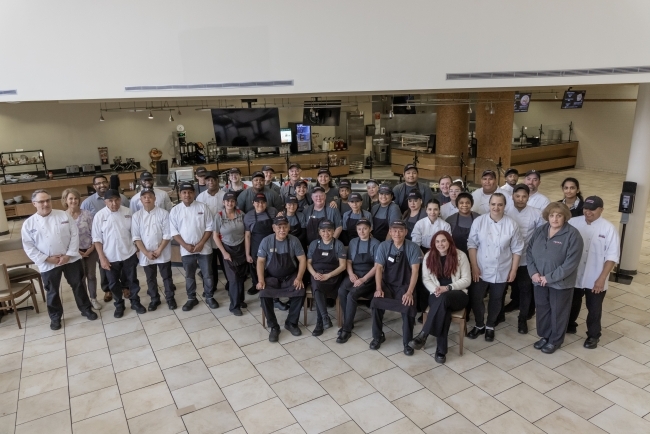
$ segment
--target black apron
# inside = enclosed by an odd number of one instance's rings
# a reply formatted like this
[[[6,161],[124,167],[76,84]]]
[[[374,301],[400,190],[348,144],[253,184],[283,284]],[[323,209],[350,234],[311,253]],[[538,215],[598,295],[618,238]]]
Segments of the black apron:
[[[406,224],[407,228],[407,232],[406,239],[411,240],[411,235],[414,228],[416,222],[420,220],[422,218],[427,216],[426,211],[421,208],[418,213],[417,219],[416,220],[414,224],[414,222],[409,219],[411,219],[410,214],[410,209],[408,213],[409,217],[403,218]],[[424,216],[422,215],[424,210]]]
[[[389,230],[390,226],[390,222],[388,221],[389,215],[390,204],[386,207],[386,215],[384,219],[376,217],[376,215],[383,207],[379,205],[375,213],[372,214],[373,228],[373,236],[379,240],[380,242],[386,240]]]
[[[371,271],[375,264],[374,256],[369,252],[359,254],[359,246],[362,241],[360,239],[356,247],[355,251],[355,255],[352,264],[352,268],[354,273],[358,278],[362,278]],[[368,251],[370,248],[370,240],[373,238],[369,238],[368,243]]]
[[[300,242],[303,247],[303,249],[306,245],[306,235],[305,230],[301,225],[300,221],[298,219],[296,215],[292,216],[297,222],[297,224],[293,225],[294,224],[290,224],[290,235],[292,235],[299,239]]]
[[[256,258],[257,256],[257,252],[262,241],[265,237],[274,233],[272,228],[273,222],[267,210],[265,210],[268,219],[261,222],[259,222],[257,217],[257,213],[254,213],[255,218],[255,222],[256,222],[251,231],[250,252],[251,257]]]
[[[320,248],[321,244],[321,240],[319,240],[316,248],[312,256],[311,264],[313,269],[320,274],[325,274],[334,271],[339,265],[339,260],[335,252],[336,243],[340,241],[336,239],[332,239],[332,250],[323,250]],[[327,298],[336,298],[338,293],[338,289],[340,285],[342,274],[331,278],[325,281],[318,281],[311,275],[311,285],[312,291],[319,291],[324,293]]]
[[[231,257],[231,262],[236,266],[238,266],[247,263],[246,259],[245,242],[241,242],[241,243],[235,246],[230,246],[225,244],[222,239],[222,243],[226,251]],[[224,217],[224,212],[220,211],[219,210],[219,214],[223,220]],[[241,211],[237,210],[236,212],[236,216],[240,215]]]
[[[405,185],[404,192],[404,196],[400,204],[398,204],[400,208],[401,212],[405,212],[409,210],[408,203],[408,195],[413,191],[418,191],[418,189],[419,185],[417,184],[413,187],[406,186],[406,183]]]
[[[298,202],[298,206],[297,211],[299,212],[303,212],[305,207],[312,205],[312,203],[310,199],[306,196],[302,199],[299,199]]]
[[[382,288],[384,295],[382,298],[374,297],[371,303],[371,308],[381,309],[398,312],[413,317],[417,315],[416,298],[415,293],[413,296],[414,303],[410,306],[405,306],[402,302],[402,296],[407,293],[412,273],[412,270],[404,251],[399,251],[396,253],[391,253],[395,243],[391,242],[387,259],[382,275]]]
[[[456,212],[456,219],[454,228],[451,234],[455,244],[456,248],[462,251],[468,256],[468,250],[467,243],[471,228],[464,228],[459,226],[459,220],[460,214]],[[474,220],[474,215],[470,213],[472,220]]]
[[[234,199],[237,200],[240,194],[246,190],[246,185],[244,184],[243,188],[239,190],[232,190],[229,184],[226,184],[227,192],[229,192],[235,194],[236,198]]]
[[[341,232],[339,239],[343,242],[345,246],[348,246],[351,240],[358,237],[358,234],[356,229],[356,225],[360,218],[355,218],[349,217],[346,223],[347,229]],[[350,216],[354,215],[351,211]]]
[[[296,290],[293,284],[297,277],[298,267],[292,260],[290,252],[281,254],[276,252],[276,239],[274,236],[273,241],[273,254],[266,265],[265,276],[265,289],[260,291],[259,297],[273,298],[288,297],[304,297],[306,293],[304,286],[301,290]],[[287,243],[289,242],[287,237]]]
[[[311,242],[320,238],[319,231],[318,227],[321,221],[326,219],[327,214],[326,211],[327,203],[322,211],[323,211],[324,216],[319,218],[313,217],[314,208],[309,215],[306,229],[306,233],[307,245],[311,244]]]

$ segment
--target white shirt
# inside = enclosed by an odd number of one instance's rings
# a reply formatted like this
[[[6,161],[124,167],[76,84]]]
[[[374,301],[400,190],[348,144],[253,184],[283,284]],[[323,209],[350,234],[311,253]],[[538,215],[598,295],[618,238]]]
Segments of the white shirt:
[[[497,223],[487,214],[480,216],[473,221],[468,239],[468,249],[477,249],[477,260],[480,271],[480,278],[484,281],[492,283],[502,283],[507,281],[512,264],[513,254],[522,256],[524,244],[517,223],[505,214]]]
[[[506,183],[504,185],[499,188],[505,193],[512,195],[514,188],[510,184]]]
[[[22,243],[26,254],[38,267],[41,273],[57,268],[55,264],[45,262],[49,256],[66,255],[70,257],[69,262],[75,262],[81,258],[78,250],[79,242],[78,230],[75,222],[65,211],[53,209],[46,217],[35,214],[29,217],[23,224],[21,230]]]
[[[519,266],[523,266],[527,265],[527,259],[525,254],[527,245],[531,238],[536,228],[543,225],[545,222],[542,217],[542,213],[539,209],[529,206],[527,206],[520,211],[514,207],[507,212],[506,214],[516,222],[519,228],[524,245],[520,261]]]
[[[216,194],[212,195],[206,190],[198,195],[196,198],[196,201],[204,203],[207,205],[211,212],[213,217],[216,217],[217,213],[225,210],[223,203],[223,198],[226,192],[219,190]],[[217,248],[214,238],[210,238],[211,245],[213,249]]]
[[[618,232],[613,224],[601,217],[588,225],[584,216],[579,216],[570,219],[569,223],[579,231],[583,239],[584,246],[577,272],[575,287],[593,289],[595,282],[600,275],[606,261],[612,261],[618,264],[620,253],[620,242]],[[608,289],[608,281],[606,278],[604,288]]]
[[[155,206],[166,210],[170,211],[173,206],[168,194],[166,191],[155,188],[153,188],[155,196]],[[144,208],[140,200],[141,192],[139,192],[131,198],[129,206],[133,214]]]
[[[121,206],[119,210],[115,212],[106,207],[97,212],[93,220],[92,234],[93,242],[102,243],[102,247],[104,254],[109,262],[114,262],[123,261],[129,258],[135,254],[137,250],[132,240],[131,230],[132,222],[132,214],[129,208]]]
[[[456,202],[453,200],[443,205],[442,206],[440,210],[441,216],[442,219],[445,220],[449,217],[459,212],[454,202]]]
[[[451,228],[449,224],[441,218],[437,218],[432,224],[428,216],[417,221],[411,233],[411,240],[417,244],[428,249],[431,247],[431,240],[434,234],[441,230],[443,230],[451,234]]]
[[[483,190],[482,188],[475,190],[472,194],[474,200],[474,204],[471,210],[482,215],[485,214],[489,214],[490,209],[489,206],[489,201],[492,194],[497,193],[501,193],[505,195],[506,201],[506,209],[513,207],[511,194],[505,191],[500,188],[497,188],[494,193],[488,194],[484,194]]]
[[[542,194],[538,192],[530,195],[526,206],[531,206],[537,208],[542,212],[550,202],[548,198]]]
[[[209,207],[204,203],[195,200],[188,207],[182,202],[173,207],[170,213],[170,229],[172,237],[178,235],[187,243],[194,245],[199,242],[206,232],[214,230],[214,218],[211,213]],[[213,249],[210,242],[206,242],[200,254],[205,255],[211,254]],[[188,252],[182,245],[180,248],[181,256],[191,255],[196,253]]]
[[[163,240],[171,240],[169,221],[169,212],[156,206],[148,213],[144,208],[134,214],[132,218],[132,239],[135,243],[136,240],[142,241],[147,251],[153,251],[158,249]],[[146,266],[152,264],[166,263],[171,261],[171,243],[168,243],[158,258],[151,260],[138,250],[138,255],[140,266]]]

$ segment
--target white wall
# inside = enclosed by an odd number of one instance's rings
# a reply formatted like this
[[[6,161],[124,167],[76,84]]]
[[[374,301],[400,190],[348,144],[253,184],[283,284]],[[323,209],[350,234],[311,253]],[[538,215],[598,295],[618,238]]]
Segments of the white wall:
[[[465,0],[357,1],[251,0],[113,0],[107,3],[90,0],[4,0],[0,8],[0,51],[3,61],[0,70],[0,89],[18,89],[18,95],[0,99],[6,101],[142,98],[221,95],[322,94],[333,92],[396,92],[403,91],[610,83],[650,82],[650,74],[592,77],[447,81],[445,73],[638,66],[648,65],[647,44],[650,39],[650,2],[644,0],[595,1],[591,0],[503,1]],[[235,82],[294,79],[295,87],[210,91],[151,92],[134,95],[124,93],[124,86]]]

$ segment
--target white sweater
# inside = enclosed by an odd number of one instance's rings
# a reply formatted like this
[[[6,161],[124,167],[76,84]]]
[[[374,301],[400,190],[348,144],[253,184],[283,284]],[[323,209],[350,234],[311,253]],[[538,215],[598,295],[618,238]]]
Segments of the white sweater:
[[[455,273],[451,276],[452,284],[452,290],[461,290],[466,293],[471,281],[471,270],[468,258],[464,252],[457,250],[459,265],[457,268]],[[424,256],[422,267],[422,276],[423,284],[430,293],[434,293],[440,285],[437,277],[433,275],[426,265],[428,259],[429,253]]]

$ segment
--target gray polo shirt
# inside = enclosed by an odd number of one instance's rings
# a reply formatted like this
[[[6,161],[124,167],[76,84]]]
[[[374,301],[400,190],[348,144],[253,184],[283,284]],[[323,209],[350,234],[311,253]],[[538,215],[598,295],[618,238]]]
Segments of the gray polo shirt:
[[[382,242],[378,248],[375,257],[375,263],[379,264],[385,267],[388,262],[389,255],[395,256],[398,252],[398,251],[402,253],[402,258],[405,256],[408,261],[409,265],[421,264],[423,259],[423,255],[419,246],[415,243],[406,239],[399,250],[396,248],[392,240],[388,240]]]
[[[346,255],[345,250],[343,243],[336,239],[332,239],[329,244],[325,244],[323,240],[315,240],[311,242],[308,249],[307,258],[312,259],[315,252],[318,247],[322,250],[333,250],[335,255],[339,259],[346,259]]]
[[[89,211],[94,216],[97,212],[106,207],[103,197],[99,197],[98,193],[94,193],[94,194],[88,197],[81,203],[80,208]],[[121,206],[129,208],[130,204],[130,200],[122,194],[120,194],[121,200]]]
[[[324,217],[333,222],[336,228],[342,227],[341,215],[338,210],[334,208],[330,208],[328,204],[326,203],[325,207],[319,211],[314,210],[314,205],[310,205],[304,209],[303,213],[305,217],[305,228],[308,223],[309,219],[314,218],[319,218]]]
[[[368,241],[362,241],[358,236],[350,241],[348,249],[348,260],[353,261],[357,254],[370,253],[374,259],[375,257],[381,241],[371,237]],[[357,250],[357,245],[358,247],[358,253]]]
[[[223,244],[230,246],[236,246],[242,243],[245,237],[244,218],[244,213],[239,210],[235,210],[236,214],[234,219],[228,219],[225,211],[217,212],[215,218],[215,232],[219,233]]]
[[[380,204],[376,204],[373,206],[371,214],[372,214],[373,218],[384,219],[388,218],[389,223],[394,221],[401,220],[401,211],[398,205],[393,202],[391,202],[388,206],[384,207]]]
[[[256,222],[261,222],[269,219],[272,219],[276,216],[277,212],[275,208],[268,208],[263,212],[258,215],[254,209],[248,212],[244,215],[243,220],[245,231],[252,232],[254,226]]]
[[[306,255],[297,237],[289,234],[284,241],[275,240],[275,251],[273,250],[274,246],[275,233],[264,238],[261,243],[257,253],[257,258],[262,257],[266,258],[266,265],[270,262],[272,255],[275,253],[283,254],[284,253],[289,253],[293,264],[297,266],[297,257]]]

